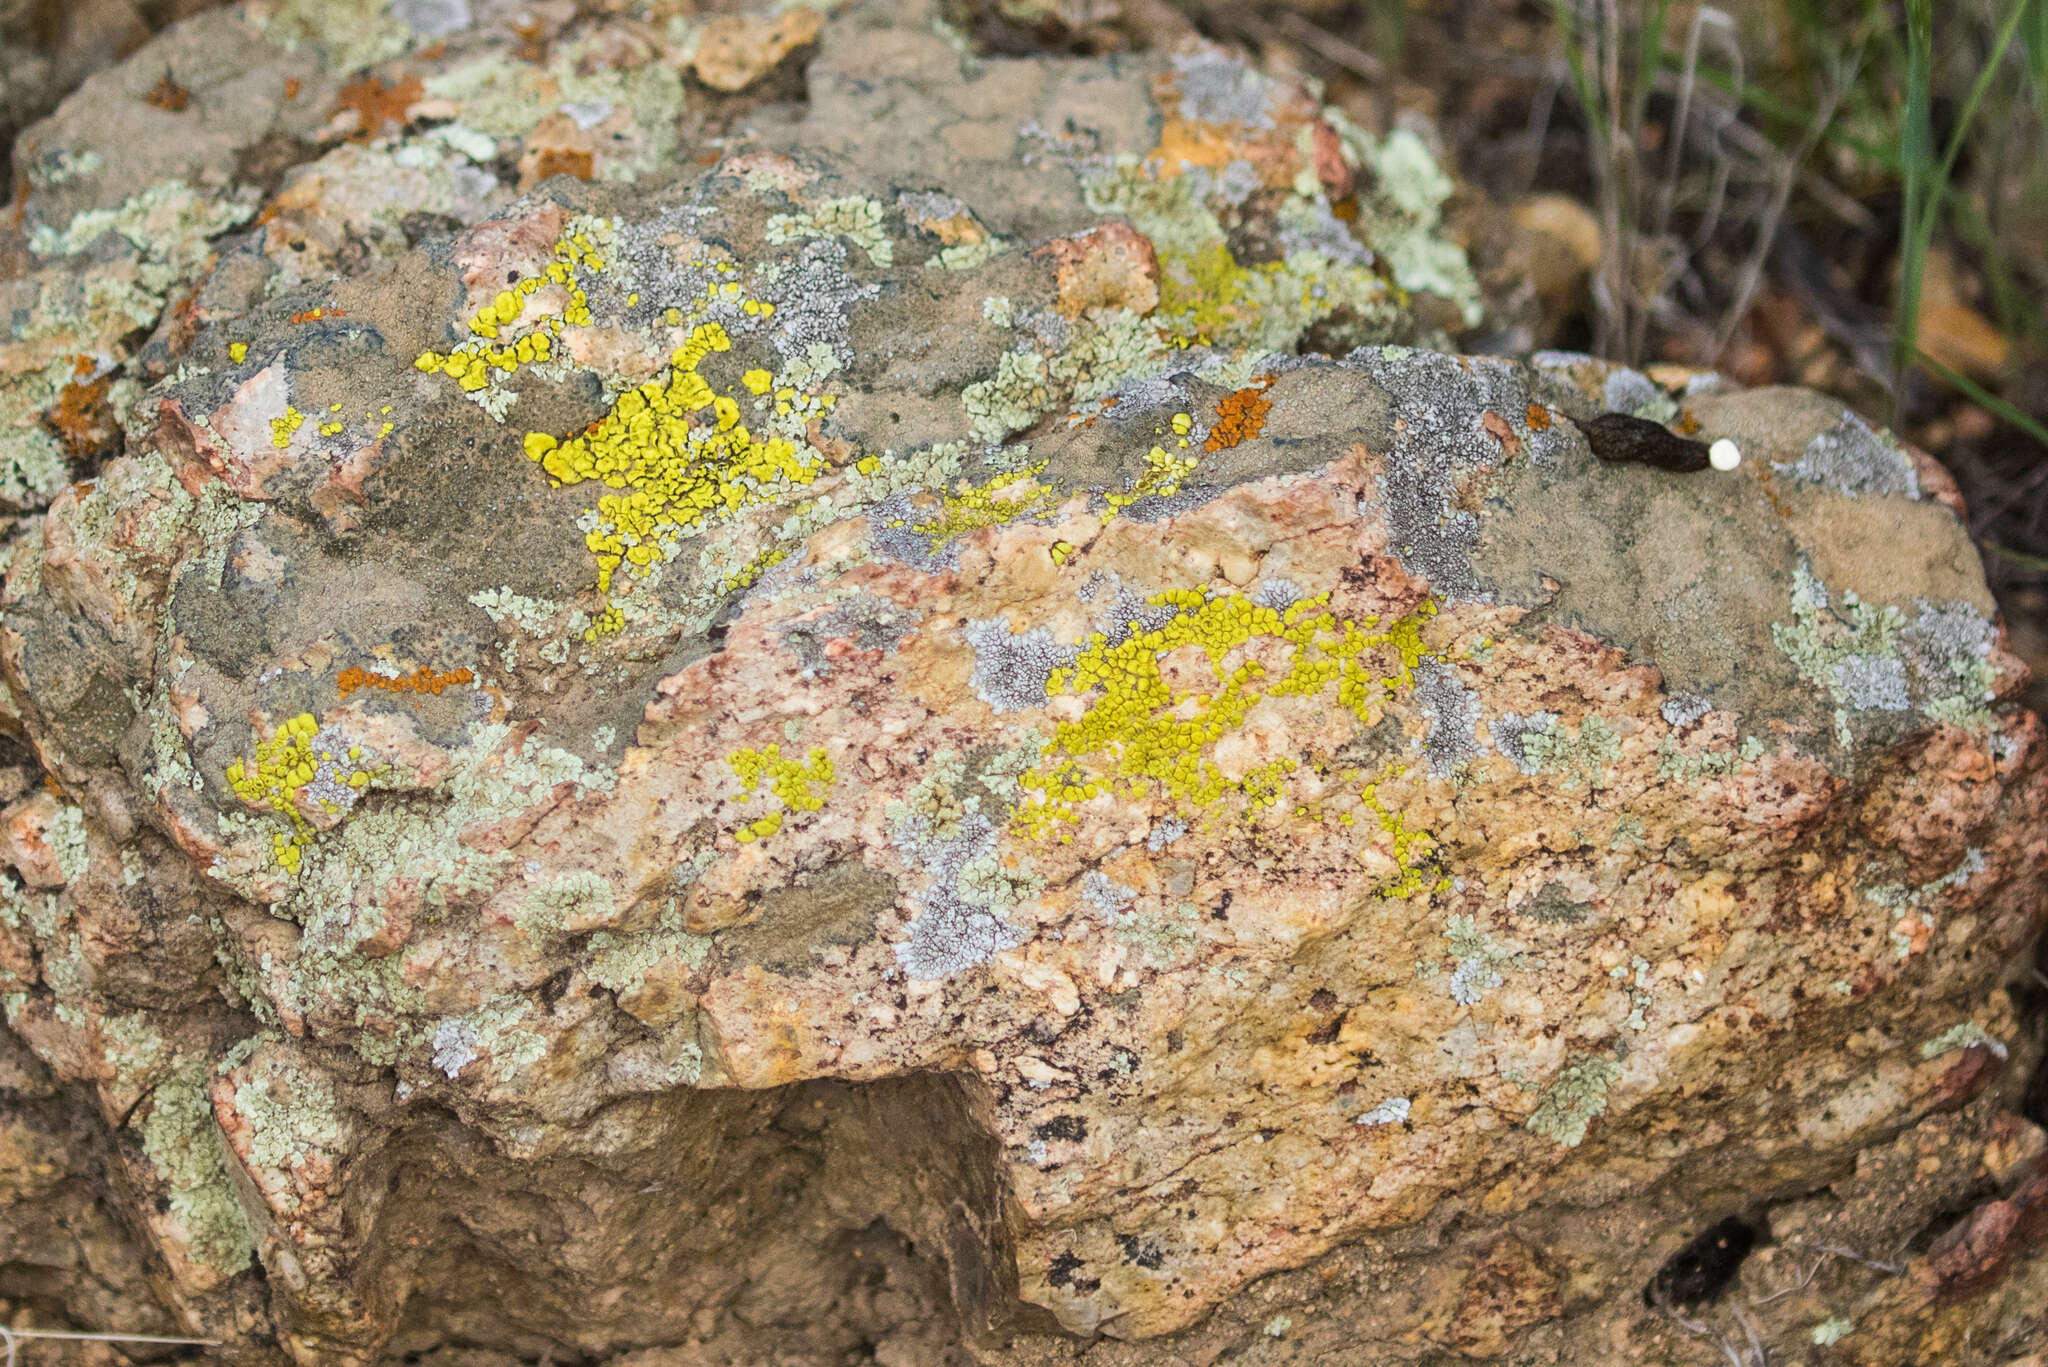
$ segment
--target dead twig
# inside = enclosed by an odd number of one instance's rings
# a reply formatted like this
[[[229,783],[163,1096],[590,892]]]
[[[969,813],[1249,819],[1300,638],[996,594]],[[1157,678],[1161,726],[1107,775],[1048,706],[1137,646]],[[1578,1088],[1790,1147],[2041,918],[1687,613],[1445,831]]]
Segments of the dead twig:
[[[1781,1289],[1766,1296],[1751,1299],[1748,1304],[1753,1308],[1759,1308],[1803,1290],[1810,1284],[1831,1255],[1823,1253],[1813,1264],[1797,1274],[1793,1285]]]
[[[1850,57],[1844,68],[1830,84],[1797,149],[1781,161],[1768,204],[1758,224],[1755,241],[1741,269],[1736,294],[1715,333],[1711,356],[1717,359],[1723,353],[1752,304],[1800,167],[1804,165],[1832,122],[1837,108],[1853,86],[1861,52]]]
[[[200,1346],[219,1346],[219,1340],[188,1337],[17,1329],[0,1326],[0,1345],[4,1345],[4,1367],[18,1367],[18,1349],[20,1341],[36,1339]]]

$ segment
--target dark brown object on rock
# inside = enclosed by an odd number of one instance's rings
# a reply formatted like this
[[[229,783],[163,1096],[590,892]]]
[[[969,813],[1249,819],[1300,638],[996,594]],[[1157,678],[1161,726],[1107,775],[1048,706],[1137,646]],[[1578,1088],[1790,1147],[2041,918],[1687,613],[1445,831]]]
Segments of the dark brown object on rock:
[[[1692,473],[1710,469],[1709,448],[1705,444],[1677,435],[1658,422],[1608,411],[1591,420],[1575,423],[1587,439],[1596,458],[1609,463],[1638,463],[1677,473]]]

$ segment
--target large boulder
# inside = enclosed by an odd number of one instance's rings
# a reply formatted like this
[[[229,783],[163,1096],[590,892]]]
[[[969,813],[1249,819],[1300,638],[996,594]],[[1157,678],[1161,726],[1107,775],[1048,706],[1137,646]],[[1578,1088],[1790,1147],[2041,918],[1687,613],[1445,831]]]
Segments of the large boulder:
[[[33,136],[76,169],[31,195],[23,308],[98,337],[126,395],[94,479],[21,490],[0,605],[4,724],[35,756],[0,816],[6,1144],[31,1175],[0,1189],[0,1229],[38,1237],[0,1291],[82,1327],[204,1335],[246,1360],[1078,1362],[1447,1360],[1693,1362],[1739,1324],[1840,1361],[1998,1361],[2048,1304],[2030,1242],[2047,1144],[2018,1108],[2039,1048],[2021,963],[2043,913],[2042,743],[1944,475],[1828,400],[1546,355],[1522,363],[1429,350],[1478,314],[1469,270],[1435,225],[1449,185],[1414,132],[1373,136],[1210,48],[1098,59],[977,57],[929,13],[879,3],[832,18],[730,17],[694,30],[408,3],[324,30],[293,7],[215,13],[166,35],[268,102],[159,147],[110,91],[142,81],[151,52],[98,80]],[[1733,443],[1739,467],[1681,472],[1613,457],[1692,441]],[[246,177],[260,148],[295,163],[261,191]],[[129,323],[58,304],[108,299],[128,288]],[[801,102],[774,85],[810,51]],[[1740,1320],[1700,1308],[1733,1283]]]

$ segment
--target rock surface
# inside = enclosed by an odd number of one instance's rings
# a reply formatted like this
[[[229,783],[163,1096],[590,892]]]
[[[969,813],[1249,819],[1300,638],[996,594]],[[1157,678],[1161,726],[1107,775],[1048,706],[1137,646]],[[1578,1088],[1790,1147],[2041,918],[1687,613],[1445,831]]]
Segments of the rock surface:
[[[28,748],[2,811],[0,1293],[39,1323],[206,1335],[237,1360],[996,1363],[1286,1361],[1717,1361],[1724,1283],[1789,1362],[2000,1361],[2037,1339],[2048,1277],[2032,1248],[2048,1143],[2018,1107],[2040,1048],[2020,965],[2043,913],[2043,748],[1944,475],[1823,399],[1540,356],[1522,363],[1423,349],[1479,315],[1470,271],[1435,223],[1450,186],[1415,133],[1369,134],[1215,51],[984,59],[925,11],[889,4],[659,25],[481,4],[228,9],[179,26],[40,125],[0,360],[9,473],[0,724]],[[1739,470],[1682,475],[1595,460],[1578,426],[1614,410],[1741,447]],[[195,103],[173,115],[138,97],[170,54]],[[74,447],[49,414],[83,408],[105,429]]]

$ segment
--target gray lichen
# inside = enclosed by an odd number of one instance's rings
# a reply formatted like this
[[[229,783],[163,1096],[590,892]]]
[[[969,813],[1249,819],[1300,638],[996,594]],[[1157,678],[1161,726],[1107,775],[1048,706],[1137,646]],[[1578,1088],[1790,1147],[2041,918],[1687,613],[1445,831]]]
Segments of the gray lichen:
[[[1867,495],[1921,497],[1917,476],[1909,457],[1888,434],[1872,429],[1852,413],[1845,412],[1836,426],[1813,437],[1797,461],[1774,464],[1775,469],[1800,480],[1820,484],[1853,497]]]
[[[1910,622],[1900,608],[1874,606],[1848,591],[1836,606],[1826,586],[1803,563],[1795,568],[1791,603],[1793,622],[1772,624],[1773,640],[1805,681],[1823,689],[1834,704],[1836,740],[1846,748],[1854,740],[1850,722],[1856,713],[1917,711],[1929,719],[1982,731],[1996,723],[1987,706],[1993,699],[1997,675],[1990,658],[1996,637],[1995,627],[1968,603],[1935,604],[1922,600]]]
[[[1480,748],[1475,732],[1480,716],[1480,701],[1477,694],[1462,683],[1453,668],[1437,660],[1425,660],[1414,670],[1414,694],[1428,723],[1423,746],[1431,776],[1448,779],[1479,754]]]
[[[1695,694],[1679,693],[1667,698],[1660,706],[1660,714],[1667,723],[1678,730],[1693,724],[1712,710],[1713,704],[1709,699]]]
[[[963,631],[976,656],[971,682],[980,698],[999,712],[1044,707],[1047,698],[1046,687],[1052,673],[1073,663],[1074,648],[1060,644],[1048,629],[1038,626],[1023,632],[1012,632],[1005,619],[972,619]]]
[[[1490,724],[1489,730],[1494,746],[1525,774],[1540,772],[1540,765],[1526,753],[1525,740],[1532,735],[1547,735],[1559,720],[1557,714],[1545,710],[1526,715],[1508,712]]]

